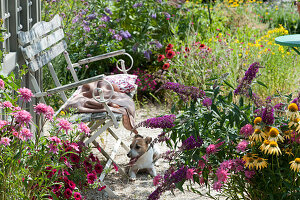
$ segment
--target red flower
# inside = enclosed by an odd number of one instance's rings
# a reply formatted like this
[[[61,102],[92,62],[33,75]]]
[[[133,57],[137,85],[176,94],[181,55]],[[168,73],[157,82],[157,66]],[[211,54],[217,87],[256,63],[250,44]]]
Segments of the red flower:
[[[52,186],[52,190],[55,194],[56,193],[61,189],[62,185],[58,184],[56,184]]]
[[[74,199],[77,200],[81,200],[82,198],[81,194],[79,192],[75,192],[74,195]]]
[[[204,44],[200,44],[199,48],[202,49],[206,47]]]
[[[95,165],[95,170],[97,174],[101,174],[103,170],[103,166],[102,165],[98,163],[98,164]]]
[[[176,55],[174,51],[173,50],[169,50],[166,55],[167,58],[170,59],[171,59]]]
[[[91,170],[92,172],[92,164],[89,162],[85,160],[84,163],[84,164],[86,171],[90,172]]]
[[[165,63],[162,68],[163,70],[167,70],[170,66],[170,64],[169,63]]]
[[[160,54],[158,57],[158,62],[160,62],[164,60],[165,58],[165,56]]]
[[[118,166],[114,163],[113,164],[113,168],[116,169],[114,170],[118,172]]]
[[[189,53],[190,51],[190,50],[187,46],[185,49],[185,52]]]
[[[101,191],[107,187],[105,185],[101,187],[97,190],[100,191]]]
[[[166,52],[168,52],[170,49],[171,51],[174,46],[172,44],[168,44],[166,48]]]
[[[70,156],[71,162],[75,163],[79,163],[80,159],[81,158],[77,155],[72,153]]]
[[[64,193],[64,197],[67,199],[70,199],[72,195],[72,191],[68,188],[67,188]]]
[[[76,186],[76,185],[73,181],[69,180],[68,185],[67,184],[68,188],[71,188],[69,189],[74,190]]]
[[[87,176],[88,182],[89,184],[93,184],[96,178],[97,178],[96,174],[92,173],[89,173]]]

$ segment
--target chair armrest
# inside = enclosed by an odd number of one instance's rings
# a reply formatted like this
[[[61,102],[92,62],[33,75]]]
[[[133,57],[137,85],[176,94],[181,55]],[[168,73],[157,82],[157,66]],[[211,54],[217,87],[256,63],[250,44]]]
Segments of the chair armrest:
[[[86,79],[76,82],[68,84],[51,89],[44,92],[40,92],[35,94],[34,96],[37,97],[41,97],[45,96],[59,92],[74,88],[75,88],[82,85],[97,81],[103,79],[105,75],[101,74],[103,75],[100,75]]]
[[[122,50],[118,50],[118,51],[111,52],[104,54],[96,56],[83,59],[78,61],[78,63],[74,63],[73,66],[74,67],[75,67],[89,63],[108,58],[120,55],[122,55],[126,52],[125,51],[123,48]]]

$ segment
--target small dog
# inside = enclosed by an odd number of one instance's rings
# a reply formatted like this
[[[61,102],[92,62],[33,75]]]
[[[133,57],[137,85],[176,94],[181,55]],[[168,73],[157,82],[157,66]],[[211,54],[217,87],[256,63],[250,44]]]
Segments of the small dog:
[[[127,155],[131,159],[129,163],[130,168],[129,169],[129,176],[133,181],[136,177],[137,172],[140,170],[146,169],[149,173],[152,176],[156,176],[156,171],[154,165],[155,161],[156,162],[160,155],[158,150],[157,149],[153,144],[150,144],[153,138],[149,137],[143,138],[143,136],[136,134],[130,146],[130,150]]]

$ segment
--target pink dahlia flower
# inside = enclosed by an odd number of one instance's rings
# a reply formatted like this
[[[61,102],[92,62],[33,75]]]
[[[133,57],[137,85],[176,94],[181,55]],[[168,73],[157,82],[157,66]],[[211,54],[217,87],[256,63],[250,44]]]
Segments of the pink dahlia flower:
[[[32,118],[31,114],[27,111],[23,110],[19,110],[21,111],[17,111],[14,115],[15,115],[16,122],[21,123],[19,124],[23,125],[26,124],[24,123],[29,124],[29,122],[30,122]]]

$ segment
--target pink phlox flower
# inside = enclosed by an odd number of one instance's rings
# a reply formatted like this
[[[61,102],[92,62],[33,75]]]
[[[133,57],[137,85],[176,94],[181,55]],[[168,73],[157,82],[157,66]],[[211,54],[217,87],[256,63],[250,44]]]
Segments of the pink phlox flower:
[[[5,88],[5,83],[1,78],[0,80],[0,89],[4,90]]]
[[[73,129],[71,128],[71,124],[68,120],[64,119],[58,119],[59,123],[58,125],[60,126],[59,130],[63,129],[64,130],[67,132],[65,133],[69,132],[67,131]]]
[[[161,175],[158,175],[154,177],[153,181],[153,185],[156,186],[161,182],[159,181],[163,178],[162,177]]]
[[[38,114],[46,114],[48,110],[48,106],[47,105],[43,103],[40,103],[34,106],[34,111]]]
[[[12,108],[13,106],[11,102],[7,101],[6,101],[2,103],[2,107],[5,108]]]
[[[69,146],[73,148],[75,150],[79,152],[79,147],[77,143],[71,143]]]
[[[33,136],[33,133],[31,133],[30,129],[26,128],[23,128],[20,132],[19,138],[24,141],[25,139],[25,141],[29,139]]]
[[[250,179],[255,175],[255,171],[250,170],[252,171],[246,170],[245,169],[245,174],[246,178]]]
[[[90,128],[84,123],[82,121],[79,125],[79,127],[80,131],[86,134],[86,135],[90,135]]]
[[[216,173],[217,177],[219,182],[224,182],[225,183],[227,181],[229,173],[227,172],[229,171],[222,168],[219,168]]]
[[[215,182],[213,185],[213,189],[219,192],[221,191],[221,188],[223,184],[222,183],[218,181],[219,182]]]
[[[19,95],[23,101],[28,102],[32,101],[31,100],[31,98],[33,95],[32,91],[30,89],[23,87],[25,88],[20,88],[18,89]]]
[[[189,168],[186,173],[186,179],[190,179],[193,180],[193,175],[196,174],[195,171],[195,169],[191,168]]]
[[[53,120],[54,112],[53,108],[50,106],[47,107],[47,112],[45,114],[45,118],[49,120]]]
[[[59,149],[57,148],[57,144],[52,144],[51,142],[48,146],[48,148],[51,150],[49,151],[55,154],[58,154]]]
[[[10,141],[12,140],[6,137],[2,137],[0,141],[0,145],[9,146],[10,146]]]
[[[246,149],[248,145],[248,142],[245,140],[242,141],[238,144],[236,148],[237,150],[237,152],[244,152]]]
[[[17,122],[21,124],[22,125],[26,124],[24,123],[29,124],[29,122],[30,122],[32,118],[31,114],[27,111],[23,110],[19,110],[21,111],[18,111],[15,113],[14,114],[16,121]]]
[[[61,141],[61,139],[55,136],[47,138],[50,139],[48,140],[54,142],[58,144],[62,144]]]

